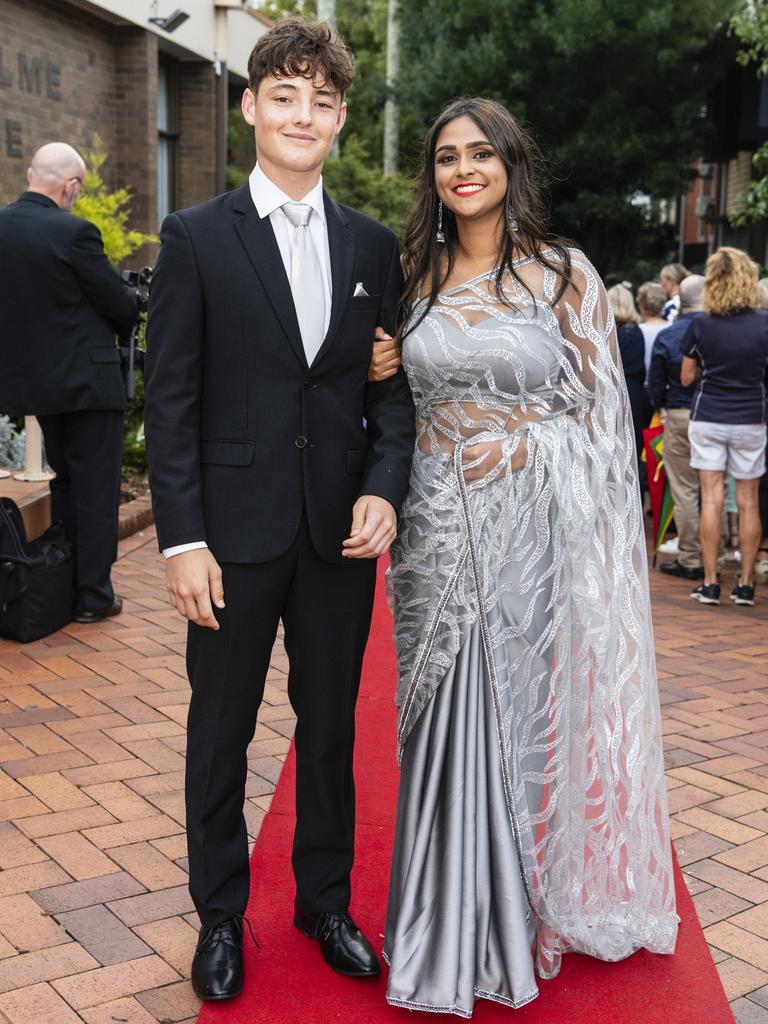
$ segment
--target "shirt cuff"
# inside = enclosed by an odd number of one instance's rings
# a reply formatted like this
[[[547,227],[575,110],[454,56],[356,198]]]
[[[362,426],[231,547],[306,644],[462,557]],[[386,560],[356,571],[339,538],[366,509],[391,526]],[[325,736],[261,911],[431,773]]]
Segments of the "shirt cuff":
[[[208,546],[205,541],[196,541],[170,547],[162,550],[162,553],[165,558],[171,558],[174,556],[188,551],[207,548]]]

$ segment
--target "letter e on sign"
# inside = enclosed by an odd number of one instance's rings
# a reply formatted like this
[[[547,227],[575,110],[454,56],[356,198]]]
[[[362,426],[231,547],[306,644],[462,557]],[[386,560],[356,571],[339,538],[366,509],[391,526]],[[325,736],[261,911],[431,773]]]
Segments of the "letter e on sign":
[[[5,123],[5,132],[6,152],[8,157],[18,158],[22,158],[23,154],[22,137],[22,125],[19,121],[7,119]]]

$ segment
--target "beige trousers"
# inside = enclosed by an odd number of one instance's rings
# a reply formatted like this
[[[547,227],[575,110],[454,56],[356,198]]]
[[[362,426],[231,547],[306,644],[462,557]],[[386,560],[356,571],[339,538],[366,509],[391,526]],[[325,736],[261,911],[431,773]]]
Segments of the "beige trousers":
[[[663,451],[664,468],[669,481],[675,508],[674,515],[678,533],[678,561],[687,568],[698,568],[702,566],[699,526],[699,487],[698,472],[690,466],[691,451],[688,437],[689,409],[667,409],[665,417]]]

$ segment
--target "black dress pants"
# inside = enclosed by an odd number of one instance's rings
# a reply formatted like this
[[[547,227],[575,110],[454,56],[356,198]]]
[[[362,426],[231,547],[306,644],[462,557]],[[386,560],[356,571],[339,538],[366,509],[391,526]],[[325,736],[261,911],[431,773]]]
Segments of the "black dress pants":
[[[50,483],[52,520],[63,522],[66,536],[75,549],[76,611],[98,611],[109,607],[115,598],[110,578],[111,567],[117,556],[119,514],[118,510],[122,461],[123,413],[119,411],[84,410],[37,417],[43,433],[48,462],[57,475]]]
[[[253,736],[278,623],[282,617],[289,665],[288,693],[297,718],[295,741],[297,762],[296,819],[292,861],[300,904],[315,912],[348,908],[354,848],[355,797],[353,775],[354,715],[363,655],[369,632],[375,584],[375,559],[331,565],[317,557],[304,521],[295,542],[285,554],[268,563],[222,565],[225,608],[216,610],[219,632],[189,624],[187,665],[192,691],[188,720],[186,787],[187,829],[191,896],[206,928],[245,911],[249,890],[248,842],[243,809],[247,768],[247,747]]]

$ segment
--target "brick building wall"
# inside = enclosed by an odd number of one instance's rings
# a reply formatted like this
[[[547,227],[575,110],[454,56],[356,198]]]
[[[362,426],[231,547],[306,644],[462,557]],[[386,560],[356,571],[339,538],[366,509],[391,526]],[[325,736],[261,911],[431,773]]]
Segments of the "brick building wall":
[[[216,191],[215,139],[216,135],[216,78],[210,64],[201,62],[182,62],[179,67],[179,95],[178,192],[178,207],[184,208],[194,205],[214,195]]]
[[[68,5],[36,0],[4,0],[0,5],[0,203],[11,202],[25,186],[25,172],[32,154],[43,143],[57,139],[68,141],[79,149],[87,149],[95,132],[99,134],[108,152],[115,151],[116,99],[114,84],[114,50],[103,22]],[[109,180],[115,169],[111,160],[104,172]]]
[[[142,230],[153,232],[157,231],[157,111],[158,55],[157,36],[138,28],[126,27],[113,30],[114,79],[117,111],[114,158],[116,176],[119,183],[131,190],[131,212],[133,224]]]
[[[159,49],[158,36],[137,26],[115,24],[84,11],[65,0],[0,0],[0,206],[12,201],[25,188],[25,171],[35,150],[46,141],[66,141],[82,152],[90,148],[97,134],[109,156],[102,172],[109,188],[127,186],[132,193],[130,226],[149,233],[158,232],[158,131],[157,122]],[[187,207],[211,197],[215,193],[216,79],[210,62],[197,60],[176,60],[163,54],[173,67],[177,91],[178,128],[174,207]],[[131,266],[154,259],[155,245],[131,257]]]

